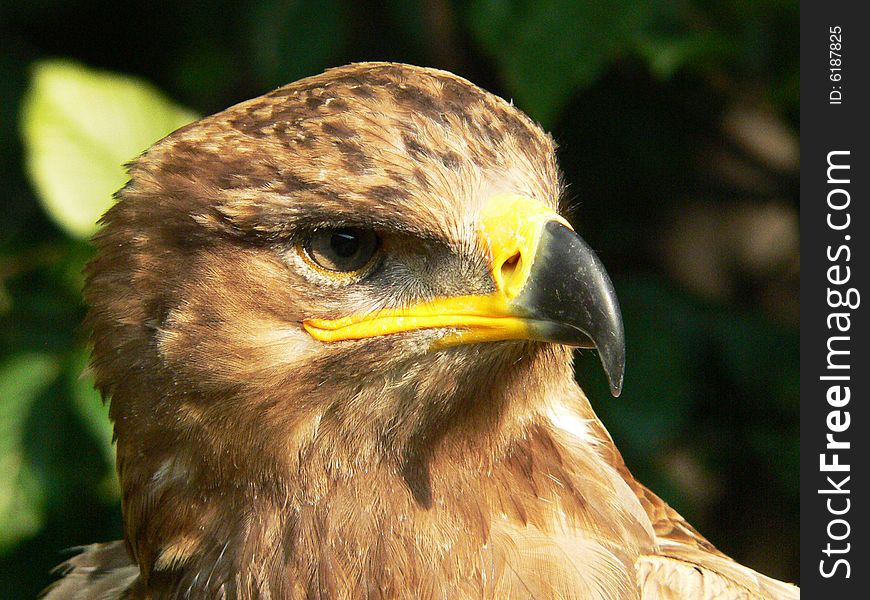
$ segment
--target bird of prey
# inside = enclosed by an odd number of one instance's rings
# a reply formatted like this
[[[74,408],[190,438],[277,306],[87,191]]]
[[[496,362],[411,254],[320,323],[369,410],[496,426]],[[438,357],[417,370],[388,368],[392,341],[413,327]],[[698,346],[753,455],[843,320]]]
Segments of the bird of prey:
[[[103,219],[85,284],[96,381],[114,419],[125,540],[88,546],[61,567],[65,574],[46,594],[49,600],[78,599],[604,599],[783,599],[799,597],[798,588],[761,575],[723,555],[665,503],[634,479],[573,376],[572,347],[596,348],[615,395],[621,390],[624,362],[623,328],[614,289],[598,258],[558,211],[562,188],[553,139],[513,105],[445,71],[389,63],[364,63],[328,70],[193,123],[162,139],[129,165],[130,180]]]

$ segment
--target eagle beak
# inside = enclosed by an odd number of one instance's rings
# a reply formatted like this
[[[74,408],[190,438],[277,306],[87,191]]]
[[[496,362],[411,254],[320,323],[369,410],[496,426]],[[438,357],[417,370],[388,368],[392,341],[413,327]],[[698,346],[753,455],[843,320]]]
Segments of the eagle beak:
[[[544,226],[539,244],[537,256],[523,290],[512,303],[518,312],[526,313],[533,339],[597,349],[601,363],[609,381],[612,394],[617,397],[621,393],[625,362],[625,345],[622,319],[614,288],[601,262],[586,242],[571,229],[556,221],[551,221]]]
[[[516,195],[498,195],[489,201],[480,214],[479,237],[491,259],[491,273],[496,289],[492,294],[437,298],[413,306],[387,309],[371,314],[345,317],[333,320],[309,319],[302,324],[312,337],[324,342],[366,338],[421,329],[442,328],[448,332],[433,344],[433,348],[492,341],[526,339],[597,349],[613,395],[620,395],[623,380],[625,357],[623,325],[614,288],[601,262],[585,241],[574,232],[566,220],[539,201]]]

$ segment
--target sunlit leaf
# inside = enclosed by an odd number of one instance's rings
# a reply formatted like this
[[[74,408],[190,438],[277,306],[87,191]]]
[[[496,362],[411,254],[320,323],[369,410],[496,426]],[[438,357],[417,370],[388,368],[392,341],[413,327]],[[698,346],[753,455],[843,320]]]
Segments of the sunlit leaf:
[[[39,482],[28,465],[24,455],[23,442],[27,418],[34,401],[54,380],[58,372],[58,364],[51,356],[43,354],[23,354],[12,357],[0,365],[0,552],[18,540],[36,531],[40,526],[42,515],[42,495]]]
[[[34,65],[30,88],[22,104],[21,128],[25,146],[27,171],[46,211],[67,232],[78,237],[86,237],[94,231],[96,219],[112,204],[112,194],[127,182],[123,164],[134,158],[158,139],[196,118],[195,114],[171,102],[150,85],[138,79],[93,70],[68,61],[44,61]]]

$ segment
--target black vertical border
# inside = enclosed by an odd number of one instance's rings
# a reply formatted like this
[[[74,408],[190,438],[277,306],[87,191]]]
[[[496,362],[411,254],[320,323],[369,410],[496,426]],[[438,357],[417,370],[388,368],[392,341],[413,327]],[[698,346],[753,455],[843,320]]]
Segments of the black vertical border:
[[[801,596],[808,599],[870,599],[870,533],[867,529],[870,447],[870,411],[866,408],[870,400],[867,312],[870,308],[870,288],[865,285],[870,264],[870,251],[867,240],[870,236],[868,127],[870,100],[867,93],[870,76],[870,23],[865,2],[834,1],[801,1],[800,59],[801,63],[801,174],[800,179],[801,255]],[[831,485],[825,480],[829,474],[839,483],[843,474],[821,472],[819,455],[825,452],[829,412],[836,409],[827,402],[826,394],[832,382],[819,379],[827,374],[828,338],[832,335],[849,335],[849,378],[851,401],[838,410],[849,411],[850,425],[846,431],[834,434],[838,440],[850,442],[851,448],[840,452],[840,462],[850,464],[848,495],[819,493]],[[827,195],[832,189],[845,187],[827,182],[828,152],[849,150],[850,175],[848,184],[850,228],[837,232],[827,225]],[[861,304],[855,309],[828,307],[827,288],[855,288],[861,293]],[[831,81],[830,28],[839,26],[842,31],[842,81]],[[832,312],[850,312],[851,327],[849,333],[828,330],[827,317]],[[833,287],[828,280],[828,269],[835,264],[852,268],[849,283]],[[840,541],[828,539],[828,524],[837,517],[848,521],[849,536]],[[829,261],[827,253],[846,243],[850,248],[852,260]],[[829,572],[838,557],[849,561],[850,577],[842,563],[831,578],[822,577],[820,560]],[[831,497],[834,509],[842,510],[847,496],[850,500],[850,510],[840,517],[830,514],[825,502]],[[835,548],[849,548],[848,553],[825,555],[828,542]],[[842,104],[831,104],[830,91],[842,91]],[[831,528],[835,536],[842,536],[847,527],[839,522]],[[846,196],[836,193],[834,203],[841,203]],[[843,223],[843,212],[834,215],[835,222]]]

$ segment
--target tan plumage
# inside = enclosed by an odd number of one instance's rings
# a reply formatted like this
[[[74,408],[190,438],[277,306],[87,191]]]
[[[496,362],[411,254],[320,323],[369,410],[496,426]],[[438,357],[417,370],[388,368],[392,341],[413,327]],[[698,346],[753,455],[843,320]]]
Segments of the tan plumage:
[[[131,180],[103,220],[86,286],[97,386],[111,400],[123,497],[126,543],[90,546],[66,565],[69,574],[47,593],[50,600],[77,598],[797,598],[798,589],[758,574],[721,554],[659,498],[635,481],[573,376],[570,348],[557,344],[518,339],[437,347],[454,332],[445,326],[332,342],[318,341],[302,323],[361,315],[441,298],[498,293],[491,248],[480,242],[479,223],[493,194],[514,193],[556,209],[561,189],[552,140],[515,107],[446,72],[394,64],[370,63],[344,67],[298,82],[185,127],[158,143],[130,166]],[[340,226],[371,228],[382,239],[378,268],[353,280],[312,268],[297,248],[309,232]]]

